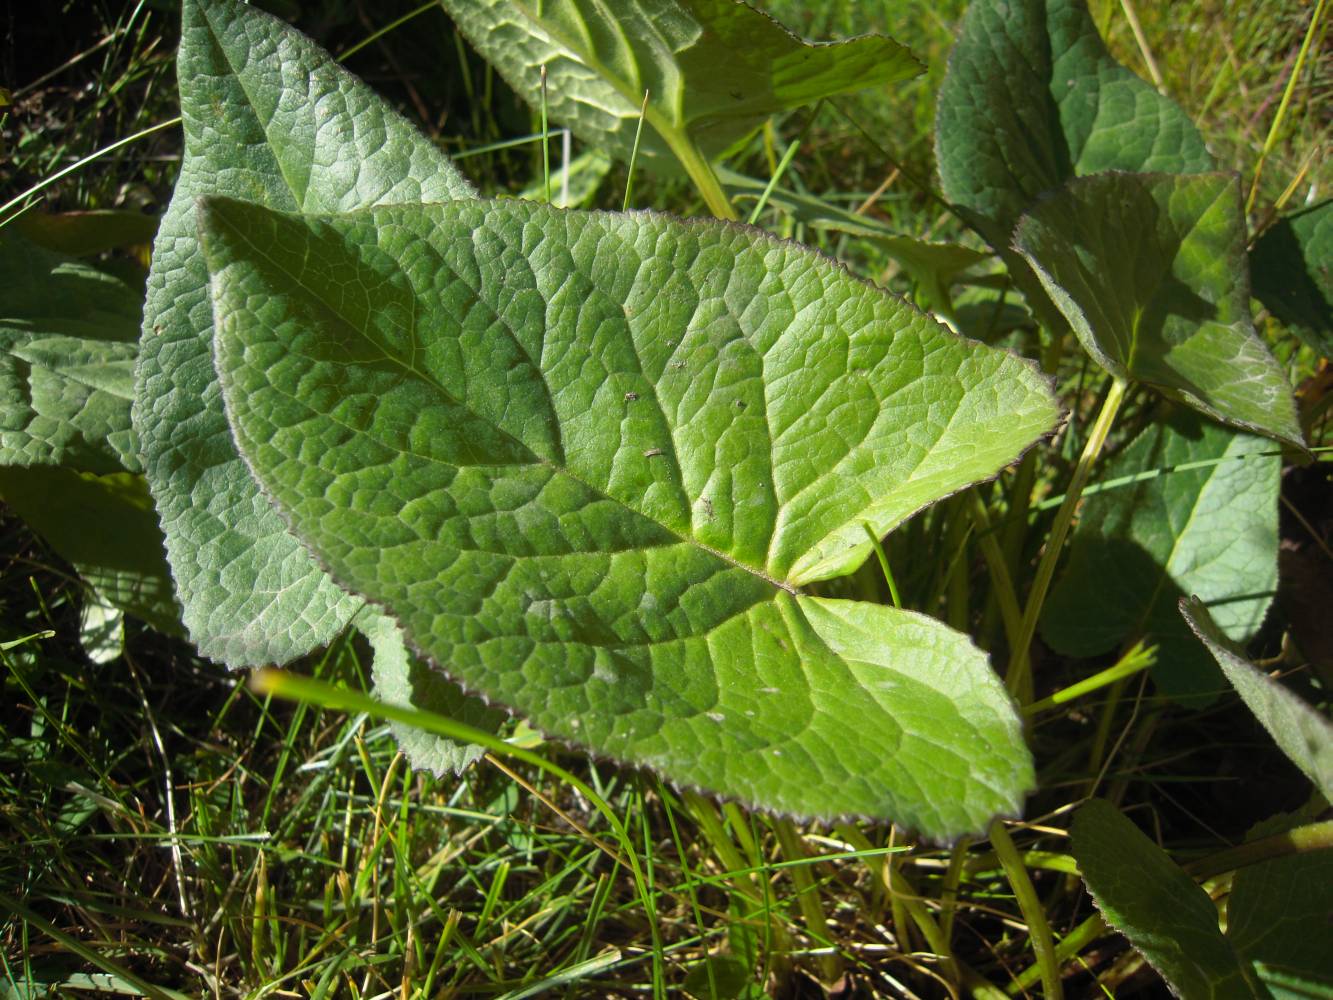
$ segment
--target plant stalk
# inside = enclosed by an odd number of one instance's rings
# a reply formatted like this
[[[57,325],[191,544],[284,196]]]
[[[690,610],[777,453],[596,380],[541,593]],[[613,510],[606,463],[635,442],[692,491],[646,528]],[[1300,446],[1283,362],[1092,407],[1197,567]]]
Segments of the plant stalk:
[[[1184,866],[1186,872],[1199,881],[1241,868],[1293,854],[1333,848],[1333,819],[1301,826],[1289,831],[1237,846]]]
[[[821,904],[818,888],[809,864],[793,865],[789,870],[797,892],[797,900],[808,932],[814,943],[822,948],[831,945],[834,940]],[[788,861],[798,861],[809,856],[792,822],[784,817],[773,820],[772,827],[779,840],[783,854]],[[841,958],[836,949],[818,956],[821,977],[826,984],[833,984],[843,972]]]
[[[1128,383],[1117,376],[1112,384],[1083,449],[1063,502],[1058,510],[1044,549],[1040,558],[1026,604],[1016,647],[1012,650],[1005,685],[1021,704],[1029,703],[1032,682],[1030,656],[1031,644],[1062,548],[1074,518],[1074,514],[1093,467],[1099,457],[1116,416],[1125,398]]]
[[[1021,912],[1028,926],[1029,935],[1041,979],[1046,1000],[1062,1000],[1063,995],[1060,973],[1052,933],[1046,919],[1044,909],[1032,883],[1022,859],[1001,820],[995,820],[989,830],[989,837],[1014,892]]]

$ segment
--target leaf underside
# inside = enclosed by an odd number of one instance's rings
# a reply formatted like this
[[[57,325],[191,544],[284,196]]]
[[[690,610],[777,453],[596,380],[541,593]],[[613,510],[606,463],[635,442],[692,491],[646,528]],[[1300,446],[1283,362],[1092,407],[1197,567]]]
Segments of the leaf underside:
[[[518,94],[536,107],[542,99],[541,70],[547,68],[545,98],[551,119],[625,163],[630,161],[647,91],[648,111],[635,162],[661,169],[676,169],[667,135],[692,143],[707,157],[716,156],[757,128],[770,115],[830,96],[907,79],[923,69],[907,49],[889,38],[869,35],[833,43],[809,43],[792,34],[766,14],[736,0],[526,0],[442,0],[461,32]]]
[[[470,196],[471,190],[448,160],[364,84],[346,73],[309,40],[275,18],[233,0],[185,0],[178,67],[186,149],[177,186],[154,243],[135,392],[134,418],[190,635],[202,654],[236,667],[288,661],[333,638],[362,604],[336,588],[263,499],[236,451],[224,415],[212,359],[212,314],[208,296],[208,273],[196,236],[195,199],[204,194],[224,194],[287,210],[344,211],[393,201],[437,201]]]
[[[256,476],[336,579],[393,614],[410,642],[472,691],[517,709],[543,730],[622,761],[653,766],[678,784],[703,787],[767,808],[798,814],[887,816],[937,838],[980,829],[993,814],[1015,812],[1033,776],[1017,719],[998,681],[968,639],[923,616],[803,595],[801,585],[852,571],[868,555],[864,524],[882,534],[923,505],[994,473],[1055,424],[1058,410],[1043,379],[1018,358],[965,341],[811,251],[743,227],[654,216],[561,212],[519,202],[402,206],[337,217],[291,217],[220,199],[209,203],[203,224],[219,321],[217,356],[232,428]]]
[[[1287,756],[1315,785],[1326,800],[1333,801],[1333,723],[1277,681],[1269,677],[1241,656],[1203,603],[1196,599],[1181,598],[1180,611],[1191,628],[1215,659],[1236,691]]]

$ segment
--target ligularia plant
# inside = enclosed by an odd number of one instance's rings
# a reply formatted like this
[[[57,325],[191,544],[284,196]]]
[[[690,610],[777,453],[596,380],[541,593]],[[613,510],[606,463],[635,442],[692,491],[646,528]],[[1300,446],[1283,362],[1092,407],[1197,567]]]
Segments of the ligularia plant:
[[[889,817],[937,838],[978,830],[995,814],[1015,814],[1034,777],[1016,713],[983,654],[965,637],[920,614],[814,595],[810,585],[856,570],[877,538],[929,503],[993,475],[1055,426],[1059,410],[1042,376],[1020,358],[967,340],[812,251],[727,222],[556,210],[531,203],[481,201],[432,145],[309,42],[276,20],[235,2],[187,2],[180,61],[187,158],[154,251],[134,416],[190,634],[202,651],[233,666],[286,661],[328,641],[368,604],[394,620],[406,645],[473,695],[520,713],[545,733],[673,780],[784,813]],[[812,49],[775,29],[774,73],[807,51],[826,62],[829,92],[850,87],[856,66],[834,71],[864,45]]]

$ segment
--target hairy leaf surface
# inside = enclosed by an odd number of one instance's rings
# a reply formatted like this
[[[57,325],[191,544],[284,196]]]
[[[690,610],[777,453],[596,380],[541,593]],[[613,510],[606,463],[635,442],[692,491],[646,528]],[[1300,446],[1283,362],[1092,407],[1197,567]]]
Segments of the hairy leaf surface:
[[[412,655],[407,648],[402,631],[393,619],[369,609],[357,617],[357,625],[370,643],[373,655],[372,672],[375,696],[386,703],[433,712],[489,732],[495,732],[505,717],[503,712],[488,706],[482,700],[463,691],[457,684],[428,663]],[[485,749],[475,744],[461,743],[401,722],[391,721],[390,726],[400,747],[414,769],[430,771],[438,777],[447,773],[460,774],[485,753]]]
[[[1279,746],[1299,769],[1309,777],[1326,799],[1333,801],[1333,723],[1281,684],[1255,667],[1236,651],[1229,638],[1203,603],[1195,599],[1181,598],[1180,610],[1190,627],[1211,653],[1237,692]]]
[[[235,667],[290,660],[333,638],[359,606],[328,579],[260,495],[230,439],[214,372],[207,269],[196,237],[195,199],[204,194],[224,194],[287,210],[341,211],[389,202],[439,201],[472,194],[469,187],[443,155],[363,84],[337,67],[328,55],[279,20],[233,0],[185,0],[178,67],[186,146],[180,177],[154,246],[136,388],[135,420],[143,441],[147,474],[160,515],[189,631],[200,652]]]
[[[1153,676],[1160,689],[1175,697],[1213,698],[1226,687],[1210,659],[1180,620],[1177,603],[1183,594],[1197,594],[1213,608],[1227,636],[1245,642],[1259,630],[1277,584],[1278,517],[1281,459],[1271,441],[1213,424],[1185,411],[1176,411],[1167,422],[1151,425],[1105,468],[1103,481],[1123,484],[1088,497],[1072,540],[1069,560],[1047,602],[1042,621],[1042,637],[1056,652],[1085,657],[1106,653],[1127,640],[1144,637],[1160,646]]]
[[[9,227],[0,232],[0,415],[0,466],[62,465],[101,474],[140,468],[130,417],[133,371],[142,306],[136,293],[123,282],[88,265],[37,246]]]
[[[1126,936],[1180,997],[1225,1000],[1253,1000],[1270,996],[1220,931],[1217,908],[1209,896],[1131,821],[1105,800],[1091,800],[1077,812],[1072,829],[1072,849],[1085,882],[1106,921]]]
[[[869,553],[864,524],[882,534],[923,505],[997,471],[1054,424],[1057,408],[1042,378],[1023,360],[966,341],[811,251],[739,226],[655,216],[562,212],[522,202],[405,206],[326,218],[287,216],[232,201],[211,201],[204,224],[219,324],[217,356],[230,418],[243,454],[296,529],[339,580],[399,620],[409,640],[470,689],[522,711],[535,726],[613,757],[770,808],[805,814],[885,815],[937,837],[978,829],[994,813],[1016,811],[1032,772],[1013,709],[981,653],[964,637],[922,616],[803,595],[802,584],[852,571]]]
[[[939,96],[935,144],[944,194],[1003,257],[1037,314],[1056,327],[1060,322],[1025,263],[1010,251],[1010,236],[1020,216],[1040,194],[1060,187],[1071,178],[1108,170],[1195,173],[1216,167],[1193,123],[1179,106],[1115,61],[1105,47],[1083,0],[974,0],[968,6]]]
[[[1305,447],[1289,382],[1253,327],[1245,255],[1246,227],[1238,180],[1231,174],[1167,175],[1104,174],[1073,181],[1026,214],[1015,231],[1014,246],[1027,260],[1087,351],[1110,374],[1148,384],[1213,417]]]
[[[459,28],[520,96],[537,106],[541,93],[541,66],[548,68],[547,105],[552,119],[626,163],[630,158],[647,90],[648,106],[636,163],[672,169],[680,145],[691,142],[706,156],[717,155],[755,129],[769,116],[825,97],[910,78],[923,69],[907,49],[885,36],[864,36],[836,43],[813,44],[796,37],[762,11],[732,0],[441,0]]]

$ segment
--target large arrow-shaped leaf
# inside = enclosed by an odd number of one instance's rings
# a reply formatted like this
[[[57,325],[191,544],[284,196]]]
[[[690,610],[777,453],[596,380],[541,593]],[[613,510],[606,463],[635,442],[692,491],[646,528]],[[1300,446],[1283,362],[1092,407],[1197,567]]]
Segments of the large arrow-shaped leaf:
[[[678,158],[716,155],[760,125],[769,115],[828,96],[909,78],[921,72],[921,66],[906,48],[883,36],[864,36],[837,43],[813,44],[800,39],[767,15],[737,0],[443,0],[443,4],[474,46],[492,63],[518,93],[535,104],[541,96],[541,67],[548,68],[546,97],[552,117],[585,140],[629,161],[647,92],[646,128],[638,151],[639,161],[669,167]]]
[[[233,0],[186,0],[178,66],[186,148],[177,187],[154,245],[136,390],[135,420],[142,439],[147,475],[158,507],[189,633],[203,654],[237,666],[289,660],[332,638],[359,606],[324,575],[263,499],[236,452],[227,428],[212,363],[212,317],[207,295],[208,274],[196,237],[194,200],[202,194],[225,194],[288,210],[341,211],[390,202],[440,201],[472,193],[446,158],[363,84],[337,67],[325,52],[278,20]]]
[[[993,473],[1053,426],[1058,410],[1042,378],[1019,358],[966,341],[815,253],[744,227],[655,216],[564,212],[520,202],[403,206],[325,218],[282,215],[240,202],[210,201],[203,222],[218,322],[217,359],[232,428],[252,469],[298,532],[340,582],[388,609],[418,647],[468,687],[525,713],[537,727],[621,760],[653,766],[672,779],[792,813],[885,815],[939,838],[979,829],[992,814],[1016,811],[1033,774],[1016,715],[982,654],[963,636],[919,615],[805,595],[803,585],[852,570],[869,554],[864,525],[882,533],[925,504]]]

